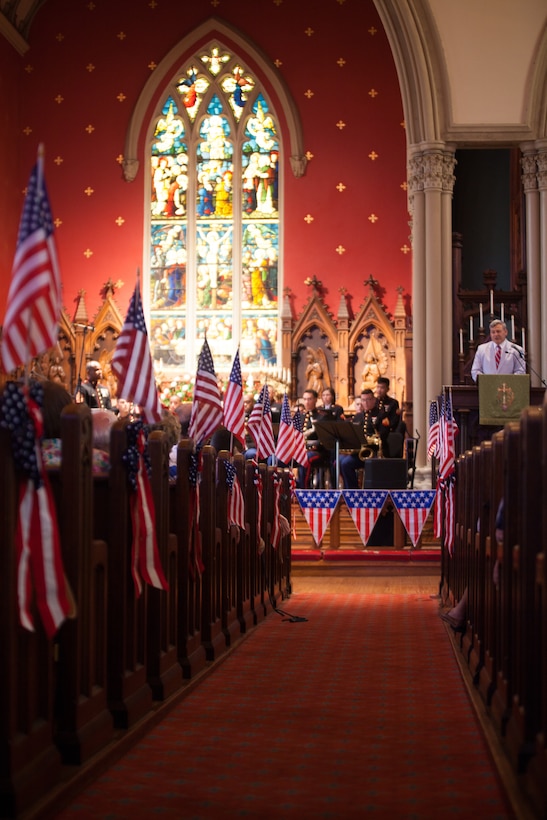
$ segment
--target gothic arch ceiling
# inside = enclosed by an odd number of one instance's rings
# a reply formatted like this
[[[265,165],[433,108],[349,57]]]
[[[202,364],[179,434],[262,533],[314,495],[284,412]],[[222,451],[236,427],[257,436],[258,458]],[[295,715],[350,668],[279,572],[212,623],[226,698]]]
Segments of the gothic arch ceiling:
[[[34,17],[39,8],[45,3],[45,0],[0,0],[0,11],[7,21],[24,42],[26,40],[31,24]],[[22,48],[17,46],[19,51]]]

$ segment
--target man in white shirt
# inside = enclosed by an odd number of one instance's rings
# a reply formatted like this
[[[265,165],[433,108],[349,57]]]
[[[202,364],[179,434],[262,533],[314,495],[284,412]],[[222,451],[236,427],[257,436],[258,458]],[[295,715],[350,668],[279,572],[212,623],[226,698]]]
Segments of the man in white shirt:
[[[489,325],[490,335],[490,340],[478,346],[474,359],[471,371],[472,378],[476,382],[478,374],[497,375],[522,374],[526,374],[526,364],[523,349],[507,340],[507,328],[505,322],[495,318]]]

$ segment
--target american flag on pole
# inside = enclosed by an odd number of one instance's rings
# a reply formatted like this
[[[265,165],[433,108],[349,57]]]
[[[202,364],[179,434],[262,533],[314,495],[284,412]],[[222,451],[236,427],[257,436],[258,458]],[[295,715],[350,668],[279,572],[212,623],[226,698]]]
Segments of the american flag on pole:
[[[317,545],[321,543],[322,539],[342,494],[342,491],[330,490],[296,490],[296,496]]]
[[[300,411],[296,411],[293,417],[293,422],[295,442],[294,455],[294,461],[303,466],[307,465],[307,458],[306,443],[303,435],[304,415]]]
[[[289,402],[287,394],[284,394],[282,403],[279,428],[276,449],[276,457],[282,464],[289,465],[294,456],[295,442],[295,432],[292,421]]]
[[[139,276],[137,280],[122,330],[117,341],[111,365],[112,369],[118,380],[117,391],[118,395],[140,406],[143,419],[150,424],[161,420],[161,407],[155,378],[140,293]]]
[[[388,494],[388,490],[377,490],[373,491],[365,490],[343,490],[343,497],[357,528],[364,546],[366,546],[379,516],[382,510]]]
[[[245,506],[240,483],[237,474],[236,467],[229,461],[224,461],[226,476],[226,481],[228,488],[228,525],[234,524],[245,531]]]
[[[265,384],[262,389],[258,400],[255,404],[249,417],[247,425],[250,432],[256,444],[256,460],[258,461],[262,458],[266,459],[275,453],[275,444],[268,386]]]
[[[438,451],[439,465],[437,482],[435,506],[434,529],[435,537],[444,538],[444,543],[451,555],[453,551],[455,534],[455,436],[458,429],[453,417],[452,404],[449,391],[445,390],[442,396],[439,423],[439,440]]]
[[[409,536],[414,547],[415,547],[420,537],[422,530],[431,508],[435,499],[435,490],[419,491],[421,490],[403,490],[399,491],[390,491],[391,498],[395,506]]]
[[[4,370],[8,373],[25,364],[57,343],[58,333],[58,323],[62,310],[60,276],[56,248],[53,233],[54,229],[43,169],[43,146],[39,146],[36,164],[31,173],[21,218],[4,321],[1,353]]]
[[[15,542],[17,553],[17,593],[20,622],[24,629],[34,632],[34,622],[32,612],[32,589],[33,585],[38,610],[48,638],[52,638],[69,613],[70,607],[64,573],[56,511],[47,474],[43,467],[40,443],[43,432],[42,412],[43,390],[41,383],[33,383],[28,387],[23,387],[15,382],[8,382],[5,386],[0,424],[10,432],[13,459],[19,476],[19,499],[18,518]]]
[[[439,410],[438,401],[436,400],[430,402],[429,419],[429,426],[427,444],[427,456],[429,461],[433,457],[437,457],[438,453],[439,433]]]
[[[224,400],[224,425],[243,446],[245,448],[245,415],[243,399],[242,378],[240,362],[239,348],[235,355]]]
[[[211,352],[206,338],[205,340],[198,361],[191,417],[188,434],[198,445],[211,436],[223,423],[223,411],[220,393]]]

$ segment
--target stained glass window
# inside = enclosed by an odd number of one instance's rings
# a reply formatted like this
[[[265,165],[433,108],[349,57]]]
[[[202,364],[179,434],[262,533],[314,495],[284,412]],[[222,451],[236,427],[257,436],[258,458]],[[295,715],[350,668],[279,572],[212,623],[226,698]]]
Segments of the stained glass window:
[[[193,373],[206,334],[218,373],[228,372],[238,345],[244,374],[276,367],[278,334],[279,192],[279,139],[276,117],[264,89],[242,60],[216,42],[190,58],[167,90],[153,124],[150,145],[150,270],[148,296],[152,352],[157,370],[174,377],[186,372]]]

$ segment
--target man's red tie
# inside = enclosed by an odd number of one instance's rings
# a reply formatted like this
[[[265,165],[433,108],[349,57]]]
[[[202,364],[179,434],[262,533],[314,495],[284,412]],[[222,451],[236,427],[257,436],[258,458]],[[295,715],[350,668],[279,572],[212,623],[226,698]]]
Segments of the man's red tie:
[[[501,356],[501,347],[497,344],[495,356],[496,369],[498,369],[500,364]]]

